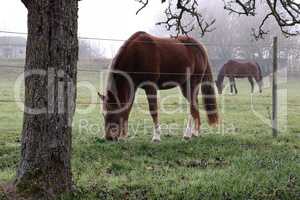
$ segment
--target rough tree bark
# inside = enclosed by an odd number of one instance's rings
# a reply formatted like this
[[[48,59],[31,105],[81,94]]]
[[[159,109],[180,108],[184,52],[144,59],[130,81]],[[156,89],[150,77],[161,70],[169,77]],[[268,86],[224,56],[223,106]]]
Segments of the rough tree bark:
[[[53,199],[63,193],[68,192],[72,189],[71,160],[71,129],[72,120],[75,108],[78,50],[77,26],[78,10],[78,0],[22,0],[28,11],[28,34],[26,58],[25,71],[25,103],[24,118],[22,136],[21,159],[18,169],[15,184],[18,193],[27,198],[38,199]]]

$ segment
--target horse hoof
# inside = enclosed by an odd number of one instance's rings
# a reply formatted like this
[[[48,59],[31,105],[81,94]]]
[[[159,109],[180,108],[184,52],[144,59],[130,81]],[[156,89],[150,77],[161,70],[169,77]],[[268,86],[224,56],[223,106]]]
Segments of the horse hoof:
[[[125,137],[119,137],[118,140],[119,141],[121,142],[126,141],[127,138]]]
[[[183,139],[187,141],[191,139],[191,137],[189,136],[185,136],[187,135],[183,136]]]
[[[154,143],[160,143],[161,142],[160,138],[153,138],[152,141]]]
[[[102,138],[108,141],[117,141],[120,139],[118,137],[106,136],[108,135],[105,136]]]
[[[165,134],[165,137],[172,137],[172,134]]]
[[[122,140],[126,140],[128,137],[128,135],[126,134],[122,135],[117,139]]]
[[[196,138],[200,136],[201,135],[197,132],[198,133],[194,133],[193,132],[192,137],[196,137]]]

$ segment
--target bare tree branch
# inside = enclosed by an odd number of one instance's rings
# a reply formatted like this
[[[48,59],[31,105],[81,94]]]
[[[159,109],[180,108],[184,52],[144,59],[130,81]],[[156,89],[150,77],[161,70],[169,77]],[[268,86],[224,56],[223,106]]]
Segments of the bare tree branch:
[[[255,0],[251,0],[243,1],[243,2],[239,0],[233,0],[229,1],[223,0],[224,4],[224,9],[230,11],[230,13],[236,13],[240,15],[245,15],[250,16],[248,15],[254,16],[255,14],[255,10],[256,2]]]
[[[168,7],[165,11],[166,16],[167,20],[157,23],[159,25],[165,25],[168,31],[169,30],[175,30],[177,36],[180,34],[188,35],[187,34],[194,30],[196,24],[200,29],[201,33],[201,37],[205,35],[205,33],[210,32],[214,30],[212,27],[215,22],[215,20],[214,19],[208,22],[204,18],[198,10],[198,4],[197,0],[177,0],[176,6],[175,8],[171,7],[173,6],[172,1],[170,1]],[[184,20],[186,16],[190,16],[192,18],[190,22],[184,24]]]
[[[200,29],[200,33],[202,37],[206,34],[204,33],[210,32],[214,30],[213,26],[215,22],[215,19],[214,19],[210,21],[206,21],[199,11],[198,9],[199,5],[197,0],[169,0],[168,5],[168,6],[165,11],[166,19],[165,21],[159,22],[158,21],[157,25],[162,25],[166,26],[166,29],[170,31],[175,31],[175,36],[178,36],[180,34],[188,35],[187,34],[194,30],[196,24]],[[141,0],[137,0],[138,2],[143,4],[142,8],[138,10],[138,12],[147,6],[147,0],[145,1]],[[187,23],[183,22],[187,19],[188,15],[192,19]],[[166,2],[166,0],[161,0],[162,3]]]
[[[275,18],[276,21],[282,33],[286,36],[293,36],[300,35],[300,3],[298,3],[294,0],[266,0],[262,1],[266,3],[268,9],[267,13],[260,24],[257,30],[253,29],[253,34],[257,40],[259,38],[264,38],[264,36],[270,32],[264,29],[264,26],[270,18]],[[241,15],[250,15],[254,16],[255,14],[257,1],[253,0],[235,0],[226,1],[228,0],[223,0],[224,4],[224,9],[229,11],[231,13],[235,13]]]
[[[287,36],[291,36],[300,35],[300,3],[296,2],[298,0],[259,0],[261,1],[253,0],[223,0],[224,4],[224,9],[229,11],[230,14],[235,13],[239,15],[254,16],[256,15],[257,4],[266,5],[267,13],[262,20],[257,31],[256,29],[252,29],[254,35],[256,39],[265,37],[263,36],[267,34],[271,31],[265,30],[265,25],[269,19],[274,18],[282,33]],[[205,33],[210,32],[214,30],[215,19],[207,21],[200,12],[198,2],[197,0],[169,0],[168,5],[165,11],[166,20],[156,24],[165,26],[168,31],[175,30],[177,36],[180,34],[187,34],[194,30],[196,24],[199,28],[201,36],[205,36]],[[149,0],[135,0],[143,5],[137,12],[137,14],[148,5]],[[192,19],[187,23],[185,23],[186,19]],[[162,4],[166,2],[166,0],[161,0]]]
[[[136,15],[143,9],[148,5],[149,1],[147,0],[136,0],[137,2],[142,4],[142,7],[137,10]]]

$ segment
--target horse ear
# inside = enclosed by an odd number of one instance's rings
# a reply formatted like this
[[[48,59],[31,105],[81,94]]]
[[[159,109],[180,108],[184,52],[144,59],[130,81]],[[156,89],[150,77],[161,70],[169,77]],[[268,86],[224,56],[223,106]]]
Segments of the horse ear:
[[[100,93],[98,91],[98,95],[99,97],[102,101],[106,101],[105,100],[106,97]]]

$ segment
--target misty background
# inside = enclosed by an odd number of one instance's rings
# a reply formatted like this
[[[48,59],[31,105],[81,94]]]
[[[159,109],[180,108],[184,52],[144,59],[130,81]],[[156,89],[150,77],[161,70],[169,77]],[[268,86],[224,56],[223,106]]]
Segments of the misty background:
[[[286,68],[290,75],[296,76],[300,71],[300,41],[299,37],[285,38],[281,33],[275,21],[268,21],[266,28],[270,33],[262,40],[256,41],[252,35],[252,27],[257,28],[265,13],[263,4],[260,6],[255,17],[247,17],[229,13],[223,9],[223,0],[208,1],[200,0],[199,3],[202,13],[208,19],[216,19],[213,32],[206,34],[202,39],[197,28],[190,35],[205,44],[215,73],[228,59],[249,60],[255,60],[261,65],[263,72],[267,75],[271,73],[272,65],[272,39],[275,35],[279,37],[279,68]],[[149,5],[136,16],[136,12],[141,5],[133,0],[125,0],[121,1],[115,0],[106,1],[92,0],[80,1],[79,14],[79,34],[81,38],[79,44],[79,66],[89,66],[96,69],[103,68],[107,68],[120,47],[125,40],[136,31],[145,31],[155,35],[166,37],[173,33],[167,32],[165,27],[155,25],[156,23],[165,19],[164,13],[165,5],[160,3],[160,1],[150,1]],[[8,33],[1,32],[2,31],[17,32],[26,33],[26,19],[27,12],[20,0],[5,0],[0,7],[0,58],[9,64],[11,60],[21,66],[24,62],[26,50],[26,34]],[[191,20],[186,16],[186,24]]]

